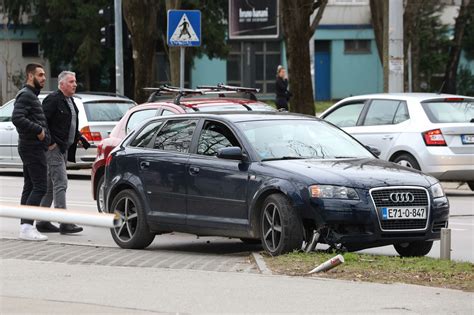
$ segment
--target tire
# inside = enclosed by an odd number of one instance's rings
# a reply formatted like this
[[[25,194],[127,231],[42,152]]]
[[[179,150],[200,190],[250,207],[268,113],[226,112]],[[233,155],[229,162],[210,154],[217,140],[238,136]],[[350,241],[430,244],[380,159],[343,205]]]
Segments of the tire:
[[[143,209],[142,203],[135,191],[128,189],[118,193],[113,200],[111,208],[111,212],[118,212],[122,220],[122,224],[119,226],[111,229],[111,233],[114,240],[119,247],[129,249],[141,249],[145,248],[151,244],[156,236],[150,232]]]
[[[467,183],[469,188],[473,191],[474,191],[474,181],[468,181]]]
[[[413,168],[417,170],[421,170],[421,168],[419,165],[419,164],[415,158],[411,155],[407,153],[403,153],[405,154],[398,155],[393,161],[393,162],[406,167]]]
[[[262,245],[266,252],[272,256],[276,256],[296,250],[300,250],[303,242],[303,232],[302,223],[300,218],[283,194],[274,194],[267,197],[263,205],[260,223],[261,231],[261,239]]]
[[[104,185],[105,181],[105,177],[103,174],[99,179],[97,183],[96,190],[96,200],[97,208],[99,213],[104,213],[105,211],[105,187]]]
[[[401,257],[419,257],[427,255],[430,251],[433,245],[433,241],[417,241],[409,243],[394,244],[395,249]]]
[[[261,244],[261,240],[260,239],[244,238],[240,238],[240,239],[244,244],[251,245]]]

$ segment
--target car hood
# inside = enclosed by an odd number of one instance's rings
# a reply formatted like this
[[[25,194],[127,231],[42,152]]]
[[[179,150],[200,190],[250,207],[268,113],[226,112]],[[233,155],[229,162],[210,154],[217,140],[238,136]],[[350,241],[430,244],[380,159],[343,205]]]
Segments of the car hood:
[[[366,189],[377,187],[392,186],[419,186],[428,187],[436,183],[437,180],[416,170],[411,169],[389,162],[377,159],[369,158],[361,159],[345,159],[323,160],[310,159],[300,160],[285,160],[269,161],[263,162],[268,166],[277,168],[282,171],[300,175],[302,179],[306,177],[307,184],[325,184],[338,185]]]

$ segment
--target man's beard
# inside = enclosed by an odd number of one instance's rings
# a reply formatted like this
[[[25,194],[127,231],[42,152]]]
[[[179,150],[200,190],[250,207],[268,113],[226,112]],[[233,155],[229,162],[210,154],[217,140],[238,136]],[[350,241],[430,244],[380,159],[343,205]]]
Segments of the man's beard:
[[[43,87],[35,77],[33,83],[34,83],[34,87],[39,90],[41,90]]]

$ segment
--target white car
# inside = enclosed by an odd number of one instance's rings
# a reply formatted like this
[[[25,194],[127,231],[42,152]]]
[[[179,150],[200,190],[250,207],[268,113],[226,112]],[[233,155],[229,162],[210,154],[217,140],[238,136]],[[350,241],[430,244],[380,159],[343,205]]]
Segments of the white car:
[[[137,103],[125,97],[120,97],[113,95],[109,95],[102,93],[92,93],[78,93],[74,95],[74,101],[79,110],[79,124],[78,128],[83,135],[90,142],[91,146],[87,151],[79,145],[76,154],[76,163],[68,163],[68,168],[89,168],[95,159],[97,151],[97,144],[103,139],[108,137],[112,129],[127,111]],[[17,168],[22,167],[22,162],[18,153],[18,134],[11,120],[14,104],[14,98],[0,107],[0,167],[13,168]],[[49,93],[42,93],[38,96],[41,102]]]
[[[340,127],[353,136],[365,145],[372,146],[380,150],[380,158],[420,170],[437,178],[442,181],[458,181],[467,182],[470,188],[474,191],[474,97],[428,93],[384,93],[350,97],[343,99],[322,113],[320,117]]]

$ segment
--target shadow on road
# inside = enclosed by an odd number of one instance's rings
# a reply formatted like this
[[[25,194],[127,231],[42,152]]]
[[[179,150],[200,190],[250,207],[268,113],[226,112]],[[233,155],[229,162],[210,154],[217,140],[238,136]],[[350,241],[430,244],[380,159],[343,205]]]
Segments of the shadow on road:
[[[209,240],[195,240],[190,244],[189,239],[184,243],[164,244],[160,244],[160,236],[157,236],[154,243],[148,247],[148,250],[188,252],[189,253],[193,252],[203,254],[228,254],[230,255],[235,254],[240,256],[244,253],[253,252],[262,250],[262,246],[259,244],[245,244],[238,240],[226,240],[228,239],[221,240],[217,239]]]

